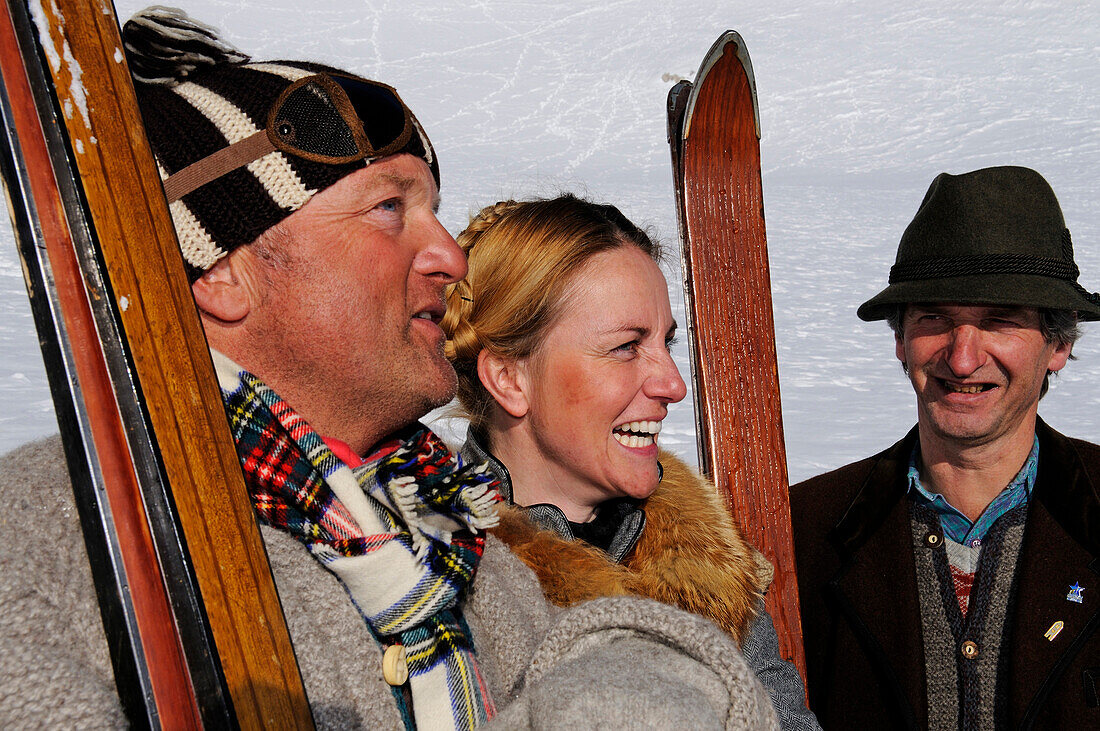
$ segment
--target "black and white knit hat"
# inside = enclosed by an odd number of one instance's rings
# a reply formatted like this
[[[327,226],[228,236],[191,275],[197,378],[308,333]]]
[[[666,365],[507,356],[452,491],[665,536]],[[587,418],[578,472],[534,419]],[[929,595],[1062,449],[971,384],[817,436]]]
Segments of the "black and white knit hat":
[[[293,61],[254,62],[218,38],[214,30],[188,17],[180,10],[155,6],[135,14],[123,27],[123,40],[147,134],[160,172],[189,276],[194,280],[232,250],[254,239],[304,205],[314,194],[377,159],[405,151],[428,163],[438,185],[439,169],[431,143],[416,119],[391,87],[319,64]]]

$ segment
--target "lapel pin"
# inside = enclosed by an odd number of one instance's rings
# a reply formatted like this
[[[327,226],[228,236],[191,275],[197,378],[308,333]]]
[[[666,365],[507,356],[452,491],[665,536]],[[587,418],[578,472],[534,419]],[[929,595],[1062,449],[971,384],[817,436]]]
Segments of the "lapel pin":
[[[1067,600],[1073,602],[1081,604],[1083,601],[1082,593],[1085,587],[1081,587],[1078,583],[1076,583],[1070,587],[1070,590],[1066,597]]]
[[[1061,620],[1054,622],[1044,635],[1047,640],[1052,642],[1062,630],[1064,626],[1064,622]]]

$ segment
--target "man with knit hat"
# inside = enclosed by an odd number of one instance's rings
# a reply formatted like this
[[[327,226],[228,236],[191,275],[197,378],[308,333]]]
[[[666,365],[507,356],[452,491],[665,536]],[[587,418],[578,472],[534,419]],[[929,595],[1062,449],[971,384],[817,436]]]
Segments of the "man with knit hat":
[[[495,524],[496,487],[483,465],[461,463],[418,419],[453,396],[456,376],[442,353],[443,290],[467,272],[463,254],[437,220],[439,169],[434,150],[418,121],[391,87],[317,64],[286,61],[255,63],[218,40],[212,30],[169,8],[149,8],[127,23],[123,36],[144,118],[214,360],[225,404],[316,722],[320,728],[475,728],[493,721],[501,727],[774,727],[772,705],[730,639],[708,621],[655,602],[617,596],[559,611],[546,603],[534,574],[484,530]],[[48,525],[50,551],[5,553],[4,613],[0,635],[0,727],[111,726],[123,724],[82,544],[66,480],[58,438],[26,446],[0,461],[0,503],[17,507],[2,522],[10,541]],[[17,500],[27,495],[50,494],[51,500]]]
[[[1079,286],[1071,239],[1053,190],[1037,172],[1021,167],[995,167],[959,175],[939,174],[902,238],[887,288],[858,308],[861,320],[887,320],[895,333],[895,352],[917,395],[917,426],[897,444],[876,455],[790,488],[811,707],[826,728],[1094,728],[1100,719],[1100,446],[1060,435],[1037,417],[1037,407],[1051,376],[1067,364],[1081,321],[1100,319],[1100,298]]]

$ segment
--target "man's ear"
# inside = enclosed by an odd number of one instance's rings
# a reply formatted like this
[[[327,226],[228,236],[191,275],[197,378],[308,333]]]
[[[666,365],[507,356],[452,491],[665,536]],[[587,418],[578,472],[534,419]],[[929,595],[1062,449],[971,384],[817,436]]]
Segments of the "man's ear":
[[[529,380],[527,376],[525,364],[516,360],[491,353],[484,348],[478,355],[477,370],[479,379],[488,392],[505,412],[515,418],[521,418],[527,414],[530,408],[529,397]]]
[[[1056,372],[1061,370],[1068,362],[1072,357],[1072,343],[1065,343],[1057,342],[1053,350],[1047,368],[1048,372]]]
[[[192,289],[198,309],[205,316],[226,323],[236,323],[244,320],[250,312],[251,304],[248,290],[243,279],[237,275],[237,252],[233,252],[221,259],[192,284]]]

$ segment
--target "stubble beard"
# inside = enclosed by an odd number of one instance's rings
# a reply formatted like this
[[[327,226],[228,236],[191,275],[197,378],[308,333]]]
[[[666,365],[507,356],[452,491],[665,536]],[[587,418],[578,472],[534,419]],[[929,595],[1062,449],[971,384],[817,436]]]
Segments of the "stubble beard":
[[[364,410],[364,418],[373,419],[382,435],[401,429],[422,418],[433,410],[449,403],[457,391],[457,377],[452,367],[443,354],[443,341],[425,356],[406,360],[405,367],[389,371],[391,376],[397,376],[395,381],[389,380],[389,388],[377,393]],[[405,344],[410,345],[412,340],[406,339]]]
[[[1012,429],[1003,428],[1008,421],[1016,422],[1027,416],[1006,409],[1004,402],[978,412],[967,413],[955,410],[934,401],[925,402],[914,381],[912,385],[917,393],[921,425],[945,445],[949,445],[956,450],[968,449],[992,444],[1012,433]],[[1006,382],[1001,388],[1009,388]],[[932,377],[925,375],[930,382]]]

